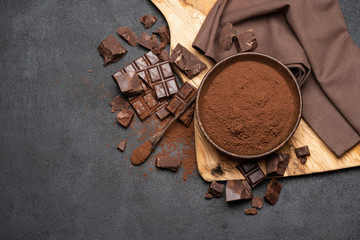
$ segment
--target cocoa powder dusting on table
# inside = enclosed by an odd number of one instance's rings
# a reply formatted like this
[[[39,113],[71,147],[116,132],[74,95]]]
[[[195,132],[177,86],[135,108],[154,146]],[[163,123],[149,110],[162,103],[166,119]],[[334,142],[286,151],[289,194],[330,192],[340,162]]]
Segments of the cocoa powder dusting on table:
[[[297,121],[299,104],[293,96],[291,89],[280,73],[267,65],[254,61],[240,61],[230,65],[216,75],[210,84],[203,89],[204,96],[199,108],[202,123],[207,133],[214,142],[225,150],[243,155],[251,155],[265,152],[270,150],[285,140]]]

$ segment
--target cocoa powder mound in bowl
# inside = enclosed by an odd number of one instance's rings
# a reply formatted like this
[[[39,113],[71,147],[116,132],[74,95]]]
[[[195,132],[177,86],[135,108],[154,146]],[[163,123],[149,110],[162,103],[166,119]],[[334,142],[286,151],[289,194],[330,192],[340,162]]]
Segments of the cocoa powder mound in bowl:
[[[302,100],[299,86],[288,68],[277,60],[267,55],[256,53],[240,53],[225,59],[215,65],[206,75],[199,89],[196,112],[200,128],[207,139],[219,150],[231,156],[242,158],[259,158],[274,152],[286,143],[294,133],[301,119],[302,105]]]

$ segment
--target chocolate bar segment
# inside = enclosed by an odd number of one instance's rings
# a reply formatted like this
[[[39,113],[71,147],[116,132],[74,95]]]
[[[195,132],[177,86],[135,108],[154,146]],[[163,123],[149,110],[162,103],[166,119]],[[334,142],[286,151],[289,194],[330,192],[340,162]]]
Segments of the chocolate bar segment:
[[[204,63],[193,54],[187,49],[180,44],[178,44],[172,52],[170,58],[170,62],[174,63],[178,67],[186,74],[188,78],[192,78],[196,76],[203,70],[207,67],[205,63]]]
[[[209,189],[209,193],[213,195],[215,197],[221,197],[223,195],[224,185],[224,184],[217,183],[216,181],[213,181],[210,186]]]
[[[270,155],[268,159],[266,161],[266,166],[267,176],[273,176],[277,175],[279,176],[283,176],[289,163],[290,157],[290,155],[288,154],[275,154],[277,153]]]
[[[230,202],[238,200],[247,199],[251,199],[252,197],[252,191],[251,187],[247,181],[245,180],[228,180],[226,186],[226,202]]]
[[[274,205],[278,200],[280,195],[280,193],[282,189],[282,186],[274,177],[270,182],[267,187],[266,194],[265,192],[264,198],[270,203]]]
[[[259,183],[265,178],[265,176],[263,172],[260,168],[256,161],[251,160],[238,164],[236,167],[244,176],[251,186],[252,187],[256,186]]]
[[[124,141],[122,141],[116,146],[119,150],[123,152],[125,150],[127,142],[125,139]]]
[[[192,97],[197,94],[197,89],[187,82],[184,83],[184,84],[178,92],[178,93],[174,95],[172,99],[170,101],[167,107],[167,111],[168,109],[172,114],[176,115],[177,112],[181,111],[181,110]]]
[[[195,109],[195,103],[187,109],[185,111],[178,119],[187,127],[189,127],[193,118],[194,113]]]
[[[103,66],[106,66],[107,64],[117,62],[123,54],[125,54],[127,51],[121,44],[113,35],[109,35],[106,39],[102,41],[98,47],[99,54],[103,56],[104,58],[104,62]]]
[[[133,30],[128,27],[119,27],[116,31],[118,35],[124,39],[129,44],[132,46],[136,46],[138,42],[138,39],[136,35],[133,31]]]
[[[170,170],[175,172],[176,171],[177,171],[180,166],[181,162],[181,158],[175,157],[169,157],[163,158],[165,157],[159,157],[161,158],[156,158],[156,162],[155,163],[156,167],[161,168],[169,169]]]
[[[157,20],[157,17],[153,15],[149,14],[148,14],[144,16],[143,15],[140,19],[140,22],[144,24],[145,29],[149,29],[150,28],[154,25]]]
[[[143,92],[145,90],[144,89],[141,84],[141,81],[136,73],[137,72],[132,72],[120,73],[118,72],[113,75],[113,77],[117,83],[121,91],[125,96],[129,97],[137,95]]]
[[[303,157],[310,156],[310,152],[308,146],[302,146],[304,147],[296,148],[295,151],[296,155],[298,158]]]
[[[142,70],[137,71],[137,74],[153,89],[155,93],[157,98],[160,99],[168,97],[173,95],[178,92],[179,88],[176,81],[175,77],[169,62],[162,62],[153,65],[149,67]]]

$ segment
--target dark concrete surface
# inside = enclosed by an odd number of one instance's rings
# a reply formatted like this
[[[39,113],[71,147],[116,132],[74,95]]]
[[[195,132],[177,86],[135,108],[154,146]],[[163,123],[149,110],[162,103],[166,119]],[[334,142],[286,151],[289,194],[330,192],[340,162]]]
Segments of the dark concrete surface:
[[[110,76],[115,70],[146,51],[139,47],[133,48],[120,40],[129,51],[121,61],[104,68],[96,48],[103,39],[122,25],[132,27],[139,36],[145,30],[138,20],[140,16],[149,13],[155,14],[159,20],[149,32],[166,23],[160,12],[148,0],[128,0],[52,1],[48,0],[28,1],[2,0],[0,4],[0,61],[1,65],[0,98],[0,239],[324,239],[360,239],[360,168],[351,169],[315,175],[282,179],[283,188],[279,202],[274,207],[266,203],[257,216],[245,216],[243,210],[251,205],[248,201],[228,205],[223,199],[207,200],[203,198],[207,185],[197,174],[193,175],[184,183],[180,173],[148,171],[149,165],[131,168],[128,160],[131,149],[140,144],[132,137],[134,130],[125,130],[114,124],[115,115],[111,114],[108,101],[120,92]],[[357,45],[360,45],[360,2],[356,0],[340,0],[350,33]],[[123,155],[114,146],[120,137],[129,139],[129,147]],[[255,195],[263,195],[266,186],[266,181],[254,189]],[[142,176],[143,172],[147,172],[147,177]],[[138,120],[135,126],[141,126]]]

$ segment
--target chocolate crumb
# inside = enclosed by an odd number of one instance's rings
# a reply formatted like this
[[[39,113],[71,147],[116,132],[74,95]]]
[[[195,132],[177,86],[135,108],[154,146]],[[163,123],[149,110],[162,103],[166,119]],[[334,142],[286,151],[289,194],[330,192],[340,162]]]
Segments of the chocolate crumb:
[[[251,208],[253,209],[245,209],[244,212],[246,215],[256,215],[258,212],[259,211],[255,208]]]
[[[123,152],[125,150],[127,142],[126,140],[122,141],[117,145],[117,147],[118,149]]]
[[[154,25],[157,20],[156,16],[150,14],[146,14],[148,15],[143,16],[140,18],[140,22],[144,24],[145,29],[149,29],[150,28]]]
[[[270,203],[274,205],[278,200],[279,198],[282,187],[282,185],[274,178],[273,177],[267,187],[266,192],[264,196],[265,199]]]
[[[252,207],[254,208],[261,209],[263,205],[263,198],[258,196],[254,196],[252,199]]]

